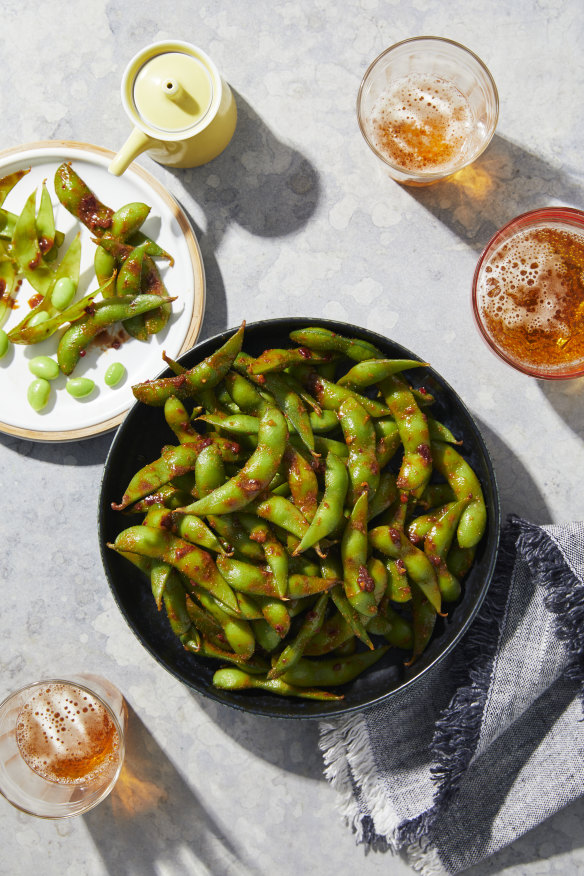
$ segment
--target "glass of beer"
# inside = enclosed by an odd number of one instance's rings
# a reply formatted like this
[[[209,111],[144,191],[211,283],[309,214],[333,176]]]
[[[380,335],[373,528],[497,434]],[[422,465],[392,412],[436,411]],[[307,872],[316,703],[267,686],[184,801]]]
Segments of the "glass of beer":
[[[481,255],[474,274],[472,295],[474,316],[479,330],[491,349],[507,363],[523,373],[543,379],[562,379],[584,376],[584,212],[571,208],[553,207],[530,211],[515,218],[495,234]]]
[[[29,814],[45,818],[64,818],[84,813],[102,801],[112,790],[120,773],[124,758],[125,703],[119,691],[107,681],[96,676],[80,675],[34,682],[9,695],[0,705],[0,793],[17,808]]]
[[[380,160],[391,178],[401,183],[418,186],[431,184],[452,175],[477,159],[490,142],[497,124],[499,103],[496,85],[488,69],[474,53],[454,41],[438,37],[426,36],[408,39],[389,47],[371,63],[362,80],[357,99],[357,112],[360,129],[368,145]]]

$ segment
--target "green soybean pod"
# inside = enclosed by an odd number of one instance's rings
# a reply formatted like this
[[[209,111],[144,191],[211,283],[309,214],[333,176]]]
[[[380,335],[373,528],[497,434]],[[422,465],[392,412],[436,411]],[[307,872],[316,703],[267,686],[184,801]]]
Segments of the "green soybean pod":
[[[57,378],[60,374],[60,370],[57,362],[48,356],[41,356],[43,355],[32,358],[29,362],[29,370],[35,377],[44,379],[49,381]]]
[[[49,381],[43,378],[36,378],[29,386],[27,392],[27,398],[30,405],[35,411],[40,411],[47,405],[50,395],[50,389],[51,389]]]
[[[114,362],[109,365],[105,373],[104,380],[107,386],[112,387],[116,386],[125,377],[126,371],[125,366],[120,362]]]
[[[115,274],[116,268],[116,260],[114,256],[101,246],[97,246],[95,251],[94,260],[94,268],[99,285],[102,285]]]
[[[66,388],[70,395],[75,398],[83,398],[91,394],[95,387],[94,381],[89,378],[81,377],[72,378],[67,381]]]
[[[56,281],[51,296],[51,303],[57,310],[62,311],[70,305],[76,293],[76,285],[70,277],[62,277]]]
[[[4,330],[0,330],[0,360],[8,353],[10,343],[7,334]]]

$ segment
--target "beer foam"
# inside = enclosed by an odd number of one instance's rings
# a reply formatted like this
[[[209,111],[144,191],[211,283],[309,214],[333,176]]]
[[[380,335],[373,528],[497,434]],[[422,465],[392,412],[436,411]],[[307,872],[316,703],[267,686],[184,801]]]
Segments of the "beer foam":
[[[475,126],[472,110],[463,93],[450,81],[430,74],[413,73],[392,82],[379,96],[373,106],[369,122],[371,139],[377,149],[395,164],[408,171],[438,172],[458,163],[466,151],[469,136]]]
[[[483,326],[497,347],[520,366],[535,367],[542,372],[556,373],[584,361],[584,234],[547,224],[517,232],[486,259],[479,276],[476,292],[476,302]]]
[[[17,743],[24,760],[38,774],[49,781],[61,784],[85,784],[106,778],[116,768],[119,748],[119,736],[115,725],[103,704],[89,693],[76,686],[58,682],[45,685],[23,706],[18,716],[16,730]]]
[[[528,333],[537,330],[550,333],[560,333],[567,330],[567,325],[561,315],[562,311],[559,305],[565,293],[565,270],[563,259],[554,253],[547,242],[538,239],[533,231],[526,231],[519,234],[494,253],[485,267],[480,301],[483,311],[496,318],[507,329],[522,326]]]

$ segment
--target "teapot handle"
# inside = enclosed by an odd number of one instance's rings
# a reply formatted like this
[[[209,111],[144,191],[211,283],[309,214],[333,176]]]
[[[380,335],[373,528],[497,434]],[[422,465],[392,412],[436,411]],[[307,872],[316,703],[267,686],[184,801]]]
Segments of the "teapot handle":
[[[155,145],[156,141],[138,128],[134,128],[123,146],[112,160],[108,168],[109,172],[116,176],[121,176],[131,163],[136,157],[147,149]]]

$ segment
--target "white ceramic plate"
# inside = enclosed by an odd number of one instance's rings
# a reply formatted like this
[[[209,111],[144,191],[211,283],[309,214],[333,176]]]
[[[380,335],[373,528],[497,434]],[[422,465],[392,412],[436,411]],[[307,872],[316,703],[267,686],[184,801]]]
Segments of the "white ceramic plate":
[[[78,298],[98,288],[93,266],[95,248],[90,232],[61,205],[54,192],[53,182],[56,169],[64,161],[70,161],[73,168],[100,200],[115,210],[129,202],[142,201],[152,208],[142,230],[175,258],[174,266],[157,259],[157,265],[169,294],[178,298],[172,305],[172,315],[165,329],[145,342],[129,339],[118,349],[90,346],[71,376],[88,376],[97,386],[91,395],[81,400],[73,399],[65,389],[66,379],[63,375],[53,381],[50,402],[42,412],[35,412],[27,402],[27,388],[34,378],[28,367],[29,360],[38,354],[55,357],[59,333],[38,345],[11,345],[9,353],[0,362],[0,431],[26,439],[49,442],[72,441],[99,434],[118,426],[133,402],[131,385],[150,378],[164,368],[163,351],[173,359],[195,344],[200,330],[205,306],[205,281],[203,263],[197,241],[186,215],[179,205],[157,180],[135,162],[121,177],[113,177],[107,169],[114,153],[92,145],[62,141],[51,141],[27,145],[0,154],[0,178],[16,170],[31,168],[10,193],[3,206],[14,213],[20,213],[27,197],[45,181],[53,203],[57,228],[67,235],[59,254],[61,258],[74,234],[80,229],[82,238],[81,273]],[[26,316],[34,290],[25,281],[17,296],[18,307],[13,310],[3,328],[8,331]],[[105,385],[104,374],[109,365],[117,360],[126,366],[126,379],[114,389]]]

